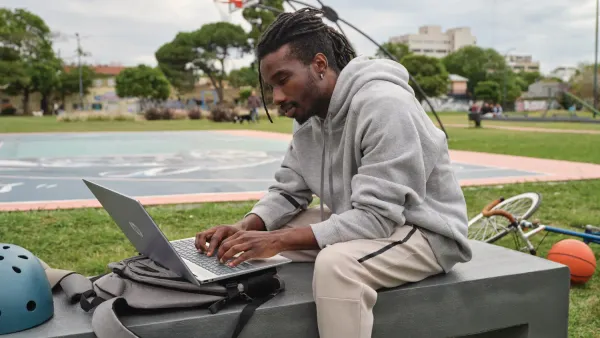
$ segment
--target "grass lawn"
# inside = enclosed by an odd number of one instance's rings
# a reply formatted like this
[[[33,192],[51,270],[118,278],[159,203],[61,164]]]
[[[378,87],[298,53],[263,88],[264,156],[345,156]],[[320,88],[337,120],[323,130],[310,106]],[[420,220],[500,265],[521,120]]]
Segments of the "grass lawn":
[[[516,127],[547,128],[548,129],[563,129],[586,130],[593,130],[600,131],[600,123],[586,123],[564,122],[524,122],[484,120],[482,122],[482,127],[491,126]],[[441,112],[437,114],[446,128],[450,129],[457,128],[452,126],[457,124],[464,125],[469,124],[467,113]],[[431,113],[429,113],[430,118],[439,126],[435,116]],[[591,115],[586,115],[580,114],[581,116],[590,117]],[[600,116],[596,118],[600,121]]]
[[[65,211],[6,212],[0,214],[0,237],[2,242],[17,244],[29,249],[52,266],[69,269],[90,275],[106,272],[106,264],[135,254],[135,251],[103,209],[80,209]],[[543,194],[543,202],[535,216],[548,224],[565,228],[581,230],[585,224],[597,224],[600,219],[600,180],[547,184],[520,184],[501,187],[464,188],[470,217],[476,215],[486,203],[500,196],[507,197],[527,191],[536,191]],[[198,205],[176,205],[149,207],[149,211],[170,240],[193,236],[196,232],[214,225],[229,224],[238,220],[251,208],[253,202],[238,203],[209,203]],[[600,273],[596,273],[589,283],[582,286],[573,286],[571,293],[570,337],[594,337],[600,327]],[[538,254],[544,258],[552,244],[565,237],[561,235],[549,234],[544,240]],[[600,245],[593,245],[594,253],[600,258]],[[513,248],[512,242],[507,238],[501,245]],[[531,241],[536,245],[543,236],[539,236]]]

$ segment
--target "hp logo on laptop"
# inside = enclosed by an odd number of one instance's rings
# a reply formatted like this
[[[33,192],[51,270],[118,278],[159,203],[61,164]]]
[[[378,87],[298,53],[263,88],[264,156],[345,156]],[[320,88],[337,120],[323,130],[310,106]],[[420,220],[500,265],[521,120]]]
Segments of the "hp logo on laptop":
[[[129,224],[132,229],[141,237],[143,237],[143,233],[141,231],[134,223],[130,221]]]

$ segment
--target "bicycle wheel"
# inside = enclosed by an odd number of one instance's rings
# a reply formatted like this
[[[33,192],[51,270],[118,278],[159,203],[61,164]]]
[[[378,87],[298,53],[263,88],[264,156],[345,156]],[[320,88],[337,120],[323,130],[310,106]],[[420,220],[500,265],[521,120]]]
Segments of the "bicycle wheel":
[[[541,200],[541,194],[534,192],[528,192],[522,194],[516,195],[507,199],[495,206],[492,210],[502,209],[510,213],[516,218],[517,222],[527,219],[532,216],[539,207]],[[499,233],[507,229],[510,223],[505,217],[499,216],[484,217],[481,212],[469,221],[468,226],[468,238],[485,242]]]

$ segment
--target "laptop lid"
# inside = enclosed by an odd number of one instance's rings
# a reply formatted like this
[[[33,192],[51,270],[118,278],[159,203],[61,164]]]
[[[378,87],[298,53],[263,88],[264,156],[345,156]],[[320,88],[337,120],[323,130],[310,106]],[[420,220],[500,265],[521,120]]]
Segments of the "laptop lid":
[[[126,236],[139,253],[148,257],[157,263],[177,273],[195,284],[199,284],[199,282],[172,247],[168,240],[139,201],[97,184],[84,179],[83,181]]]

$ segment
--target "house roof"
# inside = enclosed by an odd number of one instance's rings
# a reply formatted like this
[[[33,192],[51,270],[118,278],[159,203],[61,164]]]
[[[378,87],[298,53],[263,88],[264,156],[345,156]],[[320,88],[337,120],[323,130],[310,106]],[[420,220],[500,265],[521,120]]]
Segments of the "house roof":
[[[117,75],[127,67],[122,66],[106,65],[96,65],[91,67],[94,71],[96,74],[105,75],[110,75],[115,76]],[[71,65],[73,66],[65,66],[65,70],[68,72],[72,70],[73,69],[77,69],[77,66]]]
[[[467,82],[470,81],[466,78],[456,74],[450,74],[449,77],[451,81],[456,82]]]

